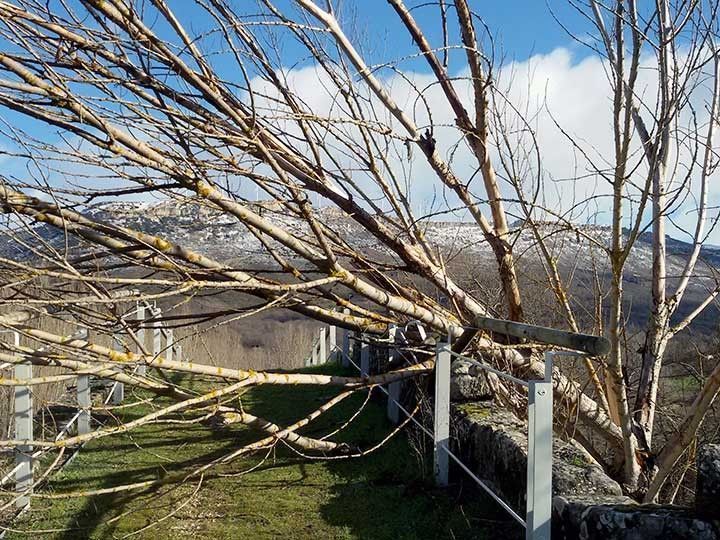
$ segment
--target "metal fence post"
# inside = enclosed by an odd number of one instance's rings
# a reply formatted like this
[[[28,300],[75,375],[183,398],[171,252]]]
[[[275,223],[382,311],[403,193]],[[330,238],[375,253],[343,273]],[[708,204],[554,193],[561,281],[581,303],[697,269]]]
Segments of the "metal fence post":
[[[79,414],[77,420],[78,435],[82,435],[90,432],[91,422],[91,402],[90,379],[90,375],[79,375],[76,380],[77,400],[79,410]],[[84,335],[81,339],[88,340],[90,335],[85,328]]]
[[[310,365],[317,365],[318,363],[318,352],[317,341],[313,341],[311,353]]]
[[[399,416],[400,410],[397,406],[401,396],[402,382],[400,381],[389,383],[388,389],[387,416],[391,423],[395,424],[399,424]],[[396,325],[392,324],[389,327],[389,341],[394,345],[389,349],[388,362],[391,364],[396,361],[399,353],[398,349],[394,346],[397,342],[396,338],[398,331]]]
[[[528,392],[528,444],[526,540],[550,540],[551,530],[552,495],[553,390],[550,378],[552,371],[552,352],[546,352],[545,356],[546,370],[546,381],[529,381]]]
[[[79,375],[76,382],[77,390],[77,397],[78,407],[80,411],[77,421],[78,430],[78,434],[82,435],[90,432],[90,423],[91,413],[90,409],[91,405],[90,390],[90,379],[89,375]]]
[[[138,347],[138,353],[144,356],[143,348],[145,348],[145,337],[146,333],[143,327],[145,319],[145,314],[146,310],[143,302],[137,302],[136,319],[139,323],[139,327],[136,333],[137,339],[142,346],[143,347]],[[136,374],[143,376],[146,374],[146,367],[144,359],[137,367]]]
[[[370,373],[370,348],[369,344],[365,341],[366,337],[366,334],[361,334],[360,337],[361,341],[360,348],[360,376],[368,376]]]
[[[346,368],[350,366],[350,331],[346,328],[342,328],[342,352],[341,365]],[[343,312],[345,315],[349,314],[349,310],[344,308]]]
[[[328,342],[329,360],[337,363],[339,357],[337,347],[337,340],[338,326],[329,326],[328,329]]]
[[[153,310],[153,317],[157,320],[154,320],[152,325],[153,329],[153,357],[156,358],[160,356],[162,351],[162,327],[161,322],[157,319],[161,316],[162,312],[161,308],[157,308]]]
[[[451,359],[449,341],[439,341],[436,348],[435,375],[434,416],[434,468],[436,484],[440,486],[447,486],[449,473],[449,452],[450,418],[450,369]]]
[[[169,361],[173,361],[173,356],[174,338],[173,329],[166,329],[165,332],[166,339],[165,358]]]
[[[322,364],[326,363],[327,359],[327,327],[322,327],[319,332],[318,354],[319,358],[319,363]]]
[[[120,405],[124,400],[124,382],[116,381],[112,388],[112,394],[111,398],[110,403],[114,405]],[[121,340],[119,336],[114,336],[113,341],[114,349],[120,352],[124,352],[124,348]]]
[[[32,441],[34,437],[33,432],[33,408],[31,387],[27,386],[16,386],[14,392],[14,415],[15,439]],[[19,468],[15,471],[16,492],[21,493],[31,489],[33,481],[32,445],[21,445],[15,449],[15,463]],[[32,363],[15,364],[14,377],[19,380],[32,378]],[[24,508],[30,504],[30,497],[28,493],[16,498],[16,508]],[[14,344],[17,348],[20,344],[20,336],[19,332],[13,332]]]

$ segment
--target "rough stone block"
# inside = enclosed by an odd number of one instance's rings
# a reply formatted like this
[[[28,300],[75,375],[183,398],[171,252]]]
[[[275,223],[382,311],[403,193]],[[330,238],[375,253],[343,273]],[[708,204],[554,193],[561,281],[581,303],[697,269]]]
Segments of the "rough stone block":
[[[555,497],[553,501],[553,540],[719,540],[720,534],[716,524],[699,519],[687,509],[669,506],[632,504],[631,499],[615,497],[599,497],[590,496],[577,498]]]
[[[707,444],[700,447],[697,458],[696,504],[696,508],[698,515],[708,519],[720,520],[720,445],[716,444]]]
[[[508,503],[519,511],[525,511],[527,452],[527,423],[506,409],[494,403],[473,403],[456,406],[456,436],[461,442],[459,446],[465,459],[469,460],[480,477],[489,481]],[[607,476],[599,465],[583,450],[555,437],[553,445],[553,495],[559,495],[576,497],[589,495],[600,496],[621,496],[622,492],[619,484]]]
[[[477,373],[477,369],[471,363],[461,359],[458,359],[452,362],[451,371],[451,384],[450,391],[452,401],[456,402],[479,401],[491,400],[493,397],[493,393],[487,382],[485,376],[481,373]]]

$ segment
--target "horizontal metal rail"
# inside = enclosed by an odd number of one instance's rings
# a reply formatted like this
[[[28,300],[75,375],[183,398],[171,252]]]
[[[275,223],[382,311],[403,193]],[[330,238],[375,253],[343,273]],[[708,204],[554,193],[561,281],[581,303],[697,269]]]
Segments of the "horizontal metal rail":
[[[0,487],[4,486],[7,483],[14,477],[15,473],[19,471],[22,466],[25,464],[21,463],[18,463],[13,469],[0,479]]]
[[[610,352],[610,342],[603,337],[561,330],[482,316],[477,316],[474,321],[475,327],[466,329],[490,331],[505,335],[523,339],[529,339],[550,345],[554,345],[586,353],[593,356],[601,356]]]
[[[78,305],[93,304],[95,300],[71,299],[60,305],[51,305],[47,307],[27,308],[22,309],[1,315],[0,318],[8,324],[21,324],[35,319],[44,315],[59,315],[67,310],[66,305]],[[107,302],[126,300],[130,300],[140,295],[140,290],[133,289],[129,291],[119,291],[114,293],[108,298],[102,301]]]
[[[608,342],[605,338],[488,318],[479,318],[477,328],[469,328],[463,333],[456,333],[451,328],[449,335],[458,335],[461,346],[467,346],[473,335],[479,330],[488,330],[524,339],[530,339],[544,344],[555,345],[572,350],[546,351],[544,357],[544,373],[541,379],[524,380],[451,350],[449,341],[437,345],[435,370],[434,455],[435,479],[439,486],[448,486],[448,458],[452,460],[518,523],[524,527],[527,540],[549,540],[551,535],[552,502],[553,384],[552,380],[554,358],[560,356],[602,355],[608,352]],[[451,361],[452,357],[466,360],[472,365],[528,389],[527,415],[528,423],[526,514],[523,518],[501,498],[449,449],[450,434],[449,423],[451,406],[450,395]],[[388,392],[388,398],[394,400]]]
[[[414,417],[411,412],[406,409],[396,400],[390,397],[388,390],[382,385],[378,385],[378,388],[386,394],[388,398],[393,400],[400,410],[420,429],[427,435],[432,438],[434,434],[431,432],[417,420]],[[352,358],[339,348],[338,349],[343,357],[344,356],[355,368],[359,370],[361,369],[352,359]]]
[[[23,398],[22,391],[29,395],[29,386],[16,385],[15,430],[17,440],[29,441],[26,447],[18,446],[15,452],[17,463],[8,473],[0,473],[0,486],[4,486],[15,477],[15,503],[21,514],[29,507],[31,494],[34,486],[32,475],[32,463],[50,451],[50,448],[43,448],[33,451],[32,414],[32,402],[27,400],[23,402],[22,408],[18,407],[18,400]],[[139,295],[139,291],[133,290],[113,295],[111,301],[136,300],[135,309],[131,308],[119,317],[120,327],[109,329],[114,334],[124,329],[123,322],[134,316],[139,316],[142,320],[148,306],[153,316],[151,328],[155,331],[153,349],[154,354],[159,354],[161,338],[164,335],[172,351],[172,329],[166,329],[158,317],[161,309],[155,309],[147,300],[133,298]],[[77,426],[78,433],[88,433],[91,428],[90,376],[94,370],[77,372],[77,391],[78,409],[55,436],[55,441],[62,440],[68,436],[73,426]],[[52,306],[36,310],[24,309],[0,316],[0,324],[6,328],[0,328],[0,333],[9,332],[15,335],[15,345],[19,347],[19,338],[24,323],[31,321],[42,315],[56,315],[65,312],[65,307]],[[88,340],[88,330],[75,321],[67,321],[81,328],[64,339],[68,342],[78,339]],[[118,388],[122,388],[123,383],[115,380],[103,403],[107,404],[115,395]],[[46,344],[34,350],[33,354],[42,353],[64,344]],[[72,461],[84,444],[79,444],[61,466],[65,466]],[[25,366],[26,362],[0,364],[0,370],[12,367]],[[18,417],[23,419],[21,432],[28,432],[26,436],[18,436]],[[137,364],[131,373],[136,374],[145,365]],[[32,379],[31,372],[25,374],[17,379]],[[138,336],[143,336],[144,328],[140,327]],[[1,540],[5,531],[1,531],[0,536]],[[69,303],[90,303],[74,301]],[[24,411],[18,416],[17,410]],[[138,338],[143,343],[143,337]],[[116,393],[122,397],[122,392]]]

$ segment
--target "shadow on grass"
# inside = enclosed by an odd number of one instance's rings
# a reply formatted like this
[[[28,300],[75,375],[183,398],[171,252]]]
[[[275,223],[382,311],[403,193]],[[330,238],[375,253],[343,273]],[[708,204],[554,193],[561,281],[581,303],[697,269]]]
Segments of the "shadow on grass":
[[[86,489],[100,489],[152,480],[159,480],[188,473],[206,463],[229,453],[238,443],[235,436],[192,428],[181,437],[168,435],[167,431],[157,425],[132,434],[139,444],[128,443],[106,447],[100,445],[83,449],[75,466],[94,470],[90,474],[85,470],[80,474],[63,475],[52,483],[54,489],[60,492],[79,491]],[[130,508],[130,503],[137,503],[138,498],[145,499],[141,509],[143,513],[153,512],[166,513],[172,510],[177,498],[172,496],[177,487],[162,484],[141,492],[133,491],[98,495],[82,499],[82,504],[71,513],[65,527],[67,531],[56,537],[63,540],[82,540],[92,538],[99,527],[103,528],[102,537],[112,537],[115,527],[110,520],[111,516],[137,511]]]
[[[349,527],[353,537],[360,540],[381,539],[475,539],[504,537],[508,539],[521,537],[522,531],[484,494],[469,482],[462,481],[443,490],[434,486],[431,471],[432,458],[420,460],[408,443],[405,435],[401,434],[373,455],[362,457],[364,468],[351,463],[329,463],[327,467],[343,480],[333,487],[334,497],[323,507],[323,516],[329,522]],[[384,420],[381,406],[374,411],[369,410],[368,415],[379,416],[372,425],[379,426],[377,441],[392,429]],[[452,479],[464,479],[463,471],[452,471]]]
[[[257,464],[260,456],[212,468],[212,474],[205,477],[203,489],[195,493],[196,484],[157,487],[141,492],[134,491],[67,500],[43,501],[33,509],[35,529],[66,529],[50,538],[63,540],[119,537],[150,527],[132,538],[276,538],[305,539],[326,538],[371,540],[382,539],[450,539],[515,538],[519,531],[493,502],[465,483],[443,491],[434,487],[428,475],[429,459],[413,451],[404,432],[399,434],[373,453],[359,458],[335,460],[307,460],[280,446],[251,474],[240,476],[236,473]],[[256,432],[240,426],[217,430],[196,424],[179,426],[160,424],[140,427],[122,436],[95,441],[82,450],[77,460],[50,483],[53,490],[60,492],[99,489],[186,473],[261,436]],[[265,386],[242,396],[244,408],[284,426],[310,413],[341,390],[337,388],[317,386]],[[332,439],[369,449],[393,429],[385,419],[384,402],[371,399],[356,419]],[[301,432],[316,437],[342,427],[346,420],[361,407],[366,397],[363,390],[330,410]],[[123,415],[126,422],[148,412],[138,409]],[[457,470],[454,478],[464,478]]]
[[[373,453],[361,457],[346,459],[331,459],[324,462],[324,467],[336,479],[329,488],[329,497],[319,508],[324,521],[344,531],[348,538],[363,540],[392,539],[476,539],[501,537],[507,540],[524,537],[524,531],[459,469],[451,471],[456,483],[447,489],[438,489],[433,484],[431,473],[432,456],[421,455],[413,449],[405,433],[401,432]],[[386,437],[394,429],[386,419],[384,395],[376,390],[374,395],[354,422],[332,439],[363,448],[370,448]],[[255,407],[269,410],[281,397],[293,412],[291,420],[316,408],[320,403],[336,394],[339,390],[311,388],[283,388],[274,387],[257,394]],[[362,406],[366,396],[359,392],[316,420],[301,433],[314,436],[337,429]],[[325,373],[342,374],[337,368],[327,365]]]

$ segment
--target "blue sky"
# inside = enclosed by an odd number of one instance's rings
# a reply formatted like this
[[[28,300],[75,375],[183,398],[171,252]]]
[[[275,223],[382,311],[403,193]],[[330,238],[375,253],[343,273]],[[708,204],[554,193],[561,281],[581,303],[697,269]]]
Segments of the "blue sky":
[[[596,180],[588,179],[581,187],[585,190],[578,194],[562,183],[562,179],[585,175],[586,171],[578,168],[577,156],[555,124],[556,119],[570,133],[587,143],[599,161],[612,160],[611,118],[608,97],[609,87],[601,60],[588,48],[568,35],[561,24],[573,29],[579,39],[587,39],[594,30],[593,25],[566,0],[543,0],[485,1],[475,0],[470,3],[491,30],[496,62],[507,67],[497,69],[496,78],[502,80],[509,71],[519,74],[511,92],[516,103],[529,103],[534,109],[537,135],[541,146],[543,168],[552,183],[547,193],[558,202],[607,192]],[[386,0],[335,1],[339,8],[341,25],[363,52],[371,64],[386,62],[398,63],[408,76],[423,79],[429,70],[425,59],[405,60],[406,56],[416,52],[409,35]],[[303,48],[287,35],[281,44],[277,64],[295,72],[304,85],[297,92],[309,102],[318,103],[317,81]],[[436,2],[425,4],[422,0],[406,1],[408,5],[420,5],[412,13],[434,46],[441,46],[440,12]],[[215,26],[214,21],[193,3],[176,0],[169,2],[192,35],[203,34]],[[0,116],[6,121],[50,142],[58,142],[56,130],[30,121],[19,115],[2,110]],[[433,186],[421,184],[423,175],[430,176],[418,166],[415,176],[421,178],[416,188],[418,202],[438,199]],[[241,80],[238,70],[220,57],[212,57],[217,70],[228,80]],[[461,156],[456,159],[457,170],[469,178],[478,166],[475,160]],[[607,224],[609,207],[605,205],[596,212],[574,216],[579,220],[590,219]],[[6,173],[24,174],[25,162],[6,158],[2,163]],[[245,12],[248,22],[257,9],[254,0],[235,0],[234,5]],[[459,57],[465,54],[456,49],[450,59],[450,73],[454,74],[467,66]],[[393,80],[394,71],[387,69],[378,73],[389,86],[402,87],[402,81]],[[291,0],[275,0],[278,7],[299,14]],[[428,96],[440,110],[448,104],[430,90]],[[433,119],[451,126],[454,119],[440,111]],[[471,101],[471,92],[458,80],[457,89]],[[454,10],[448,7],[449,28],[456,28]],[[213,50],[213,36],[200,43],[205,50]],[[437,141],[447,152],[454,141]],[[459,37],[451,34],[450,43],[459,43]],[[484,47],[488,52],[490,40],[484,39]],[[162,24],[155,29],[163,37]],[[715,234],[712,239],[720,242],[720,234]],[[320,95],[319,110],[325,105]],[[715,192],[710,195],[715,200],[720,194]],[[652,80],[647,85],[652,94]]]
[[[578,54],[583,55],[587,54],[587,49],[574,43],[572,39],[553,18],[551,11],[555,13],[561,22],[583,33],[590,31],[591,27],[586,19],[570,6],[566,0],[550,0],[549,4],[542,0],[495,0],[473,3],[474,7],[492,32],[497,45],[510,58],[521,60],[535,54],[547,53],[560,46],[575,48]],[[377,7],[378,33],[384,33],[388,39],[387,46],[389,50],[395,49],[399,52],[411,52],[412,46],[407,33],[397,30],[395,13],[384,0],[368,0],[366,3]],[[437,5],[428,5],[412,11],[413,15],[433,42],[438,45],[442,43],[441,31],[438,23],[440,11]],[[448,8],[448,18],[454,18],[454,10]],[[456,36],[451,36],[451,42],[459,42]]]
[[[581,37],[594,29],[586,17],[577,12],[567,0],[507,0],[474,1],[470,4],[491,30],[498,50],[508,59],[523,60],[534,54],[548,53],[560,46],[572,49],[580,58],[588,54],[590,50],[574,41],[556,20],[579,33]],[[397,16],[386,0],[341,0],[333,2],[338,6],[339,17],[345,29],[353,26],[353,12],[360,12],[359,27],[371,37],[365,42],[371,52],[374,48],[380,59],[387,60],[389,56],[401,57],[415,52],[408,33],[397,25]],[[411,11],[433,45],[440,46],[443,41],[439,23],[441,11],[436,2],[424,2],[407,0],[407,6],[419,6]],[[449,5],[447,13],[451,30],[456,30],[454,10]],[[287,42],[286,54],[289,60],[297,54],[293,43]],[[429,70],[424,60],[412,64],[413,69],[420,71]],[[291,9],[293,2],[289,0],[278,0],[275,5]],[[248,2],[247,13],[255,12],[252,6],[253,2]],[[459,42],[457,35],[451,35],[450,42]],[[198,24],[204,24],[201,17]]]
[[[523,61],[534,55],[548,54],[560,47],[571,52],[573,62],[579,62],[590,53],[589,49],[573,40],[553,18],[553,13],[563,23],[583,36],[592,30],[590,23],[564,0],[518,0],[500,1],[475,2],[470,2],[491,30],[497,60],[504,62]],[[368,61],[379,63],[400,60],[415,53],[409,34],[398,23],[397,16],[386,0],[333,0],[346,33],[356,31]],[[407,0],[407,6],[421,6],[411,11],[434,46],[442,46],[442,36],[439,23],[440,11],[436,3]],[[215,27],[215,22],[201,9],[192,3],[176,0],[170,4],[191,32],[200,34]],[[46,140],[55,141],[59,140],[54,128],[50,128],[13,111],[3,109],[0,117],[5,122]],[[281,61],[287,67],[301,67],[307,65],[305,50],[294,39],[283,39]],[[423,58],[401,61],[402,69],[420,73],[430,72]],[[249,16],[259,13],[254,0],[235,0],[234,5]],[[450,50],[450,73],[465,66],[462,61],[453,63],[453,57],[464,54],[458,50]],[[275,5],[292,13],[299,13],[291,0],[276,0]],[[450,31],[456,30],[451,2],[447,2]],[[225,73],[220,61],[215,67],[222,74],[232,79],[235,73]],[[70,0],[68,5],[77,6],[78,14],[84,11],[77,0]],[[459,36],[451,34],[450,43],[459,43]],[[14,169],[14,165],[6,162],[4,166]],[[356,20],[353,15],[356,10],[360,13]]]

